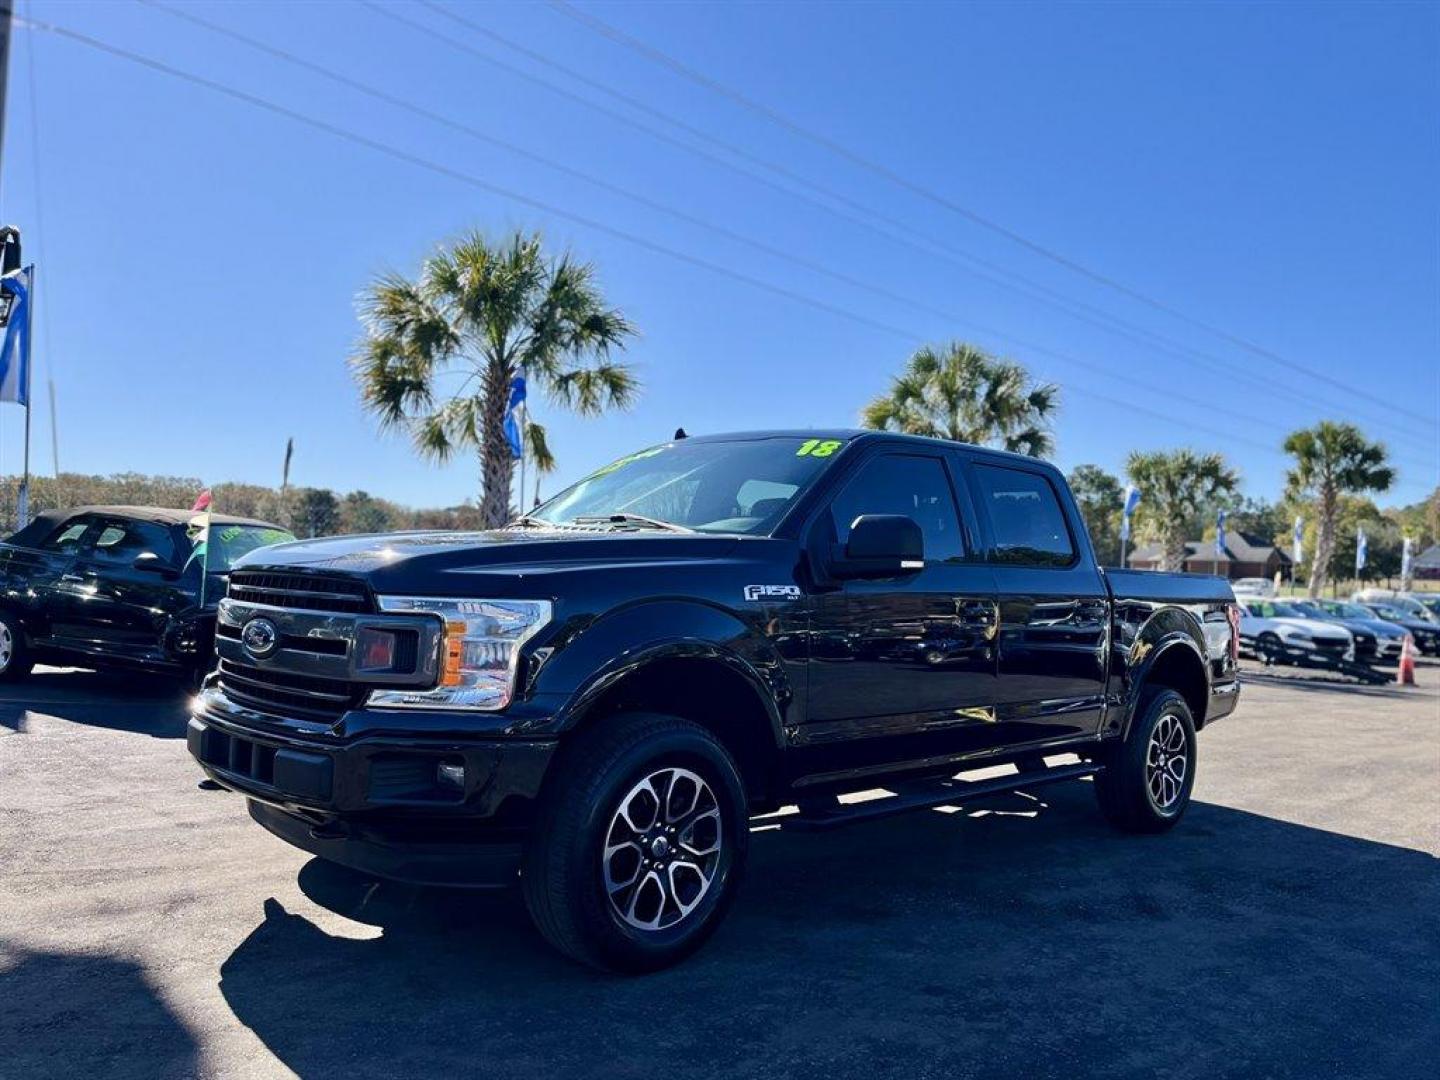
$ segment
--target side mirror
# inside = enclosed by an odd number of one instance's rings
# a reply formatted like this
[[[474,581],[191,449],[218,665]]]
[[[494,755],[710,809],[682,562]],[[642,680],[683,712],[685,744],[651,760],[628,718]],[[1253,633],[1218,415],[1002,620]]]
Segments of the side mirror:
[[[877,579],[894,577],[924,569],[923,535],[919,525],[907,515],[861,515],[853,523],[843,554],[831,562],[830,573],[838,579]]]
[[[180,574],[172,565],[153,552],[144,552],[137,556],[132,563],[132,568],[137,571],[157,574],[168,580],[179,578]]]

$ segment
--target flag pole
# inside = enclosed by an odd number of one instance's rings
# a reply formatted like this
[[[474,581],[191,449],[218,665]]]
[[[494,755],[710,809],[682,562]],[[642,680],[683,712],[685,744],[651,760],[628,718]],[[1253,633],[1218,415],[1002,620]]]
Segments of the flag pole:
[[[25,315],[27,325],[23,374],[25,419],[24,432],[22,477],[17,518],[18,527],[23,528],[28,524],[29,512],[30,451],[31,431],[31,394],[32,374],[29,354],[30,350],[29,331],[33,324],[32,314],[35,295],[35,271],[33,265],[29,272],[29,294]]]

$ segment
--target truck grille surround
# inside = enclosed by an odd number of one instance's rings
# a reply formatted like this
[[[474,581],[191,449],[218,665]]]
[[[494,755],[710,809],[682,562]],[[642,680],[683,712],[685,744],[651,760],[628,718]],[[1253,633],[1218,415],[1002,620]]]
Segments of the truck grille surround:
[[[362,705],[373,688],[434,685],[442,624],[437,620],[381,613],[365,581],[324,573],[237,570],[231,574],[227,596],[221,603],[216,626],[217,686],[225,697],[241,707],[284,718],[329,722]],[[393,666],[382,670],[361,667],[357,646],[362,630],[393,634]],[[276,645],[268,655],[257,655],[245,645],[245,627],[257,618],[272,623]]]
[[[234,599],[268,606],[306,610],[360,613],[374,611],[374,605],[364,583],[351,579],[310,574],[265,572],[237,570],[230,575],[228,596]]]

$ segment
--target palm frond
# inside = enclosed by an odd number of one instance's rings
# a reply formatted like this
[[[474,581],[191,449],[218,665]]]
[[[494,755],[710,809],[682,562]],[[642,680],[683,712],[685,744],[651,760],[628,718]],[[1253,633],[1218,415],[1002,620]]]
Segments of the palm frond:
[[[557,467],[557,463],[548,445],[548,436],[544,427],[532,421],[527,423],[525,429],[525,446],[528,457],[540,475],[546,475],[553,473]]]

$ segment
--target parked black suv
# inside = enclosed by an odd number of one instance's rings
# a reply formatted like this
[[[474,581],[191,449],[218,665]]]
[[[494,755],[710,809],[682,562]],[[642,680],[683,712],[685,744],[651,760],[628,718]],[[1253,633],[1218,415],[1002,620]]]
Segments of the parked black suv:
[[[193,537],[207,524],[207,515],[178,510],[130,506],[92,506],[42,512],[0,546],[0,681],[25,677],[35,662],[92,667],[123,667],[176,675],[194,682],[213,665],[215,610],[226,589],[226,574],[236,558],[262,545],[295,539],[291,533],[265,522],[217,514],[208,516],[211,543],[208,561],[201,558]],[[202,583],[202,567],[208,567],[208,580]]]
[[[751,817],[799,806],[774,818],[781,828],[811,830],[1068,779],[1092,778],[1104,814],[1127,831],[1163,832],[1182,816],[1196,775],[1196,730],[1233,710],[1237,699],[1235,610],[1229,584],[1212,577],[1101,570],[1061,474],[1043,461],[939,441],[870,432],[779,432],[694,438],[650,448],[606,466],[503,530],[477,534],[419,533],[303,542],[255,551],[232,572],[218,627],[219,669],[195,703],[188,746],[210,777],[246,795],[253,818],[295,846],[366,872],[418,882],[477,885],[520,883],[539,930],[564,953],[603,968],[634,971],[658,968],[692,951],[719,923],[742,877]],[[967,781],[965,772],[1005,764],[1015,770]],[[837,796],[871,788],[890,794],[857,802]]]

